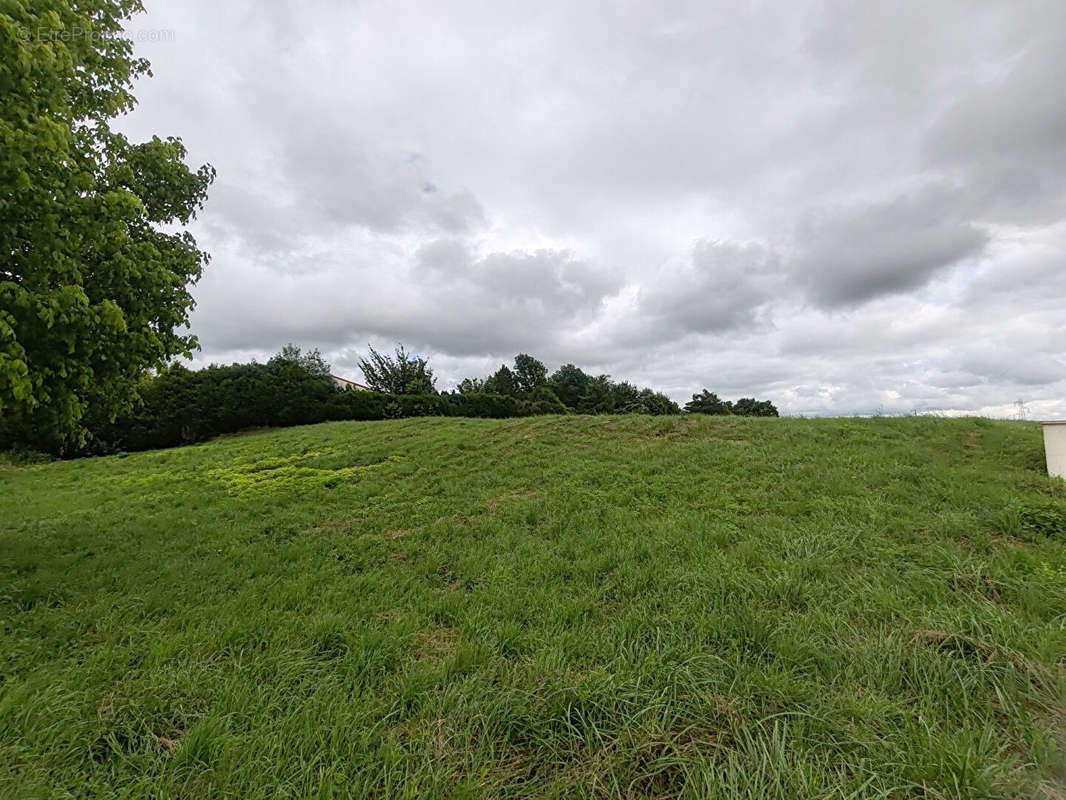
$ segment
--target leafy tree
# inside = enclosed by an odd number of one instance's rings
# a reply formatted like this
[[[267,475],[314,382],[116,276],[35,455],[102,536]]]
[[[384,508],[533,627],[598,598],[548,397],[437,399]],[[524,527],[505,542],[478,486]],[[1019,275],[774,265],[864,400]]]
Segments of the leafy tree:
[[[531,413],[536,414],[564,414],[568,413],[568,409],[551,389],[545,384],[538,387],[530,394],[527,402]]]
[[[322,380],[329,385],[333,386],[331,365],[324,359],[317,348],[305,353],[296,345],[289,343],[284,346],[278,354],[271,358],[267,365],[273,365],[283,363],[293,363],[299,366],[307,373]]]
[[[486,380],[481,378],[465,378],[458,383],[457,390],[460,394],[479,394],[485,392],[485,388]]]
[[[194,303],[189,290],[209,258],[183,228],[201,208],[215,173],[209,164],[190,171],[181,140],[172,138],[133,143],[110,127],[113,119],[136,105],[130,90],[135,79],[149,73],[149,62],[133,57],[132,43],[122,35],[123,22],[142,9],[139,0],[82,0],[78,2],[6,2],[0,5],[0,302],[0,418],[27,443],[53,448],[84,443],[86,414],[107,419],[132,408],[138,385],[147,372],[197,348],[195,337],[180,332]]]
[[[545,385],[547,378],[547,369],[541,361],[527,354],[522,353],[515,356],[514,363],[514,373],[518,391],[525,394],[531,394],[539,387]]]
[[[678,404],[662,393],[655,392],[648,388],[640,390],[639,402],[642,413],[654,415],[667,415],[680,414],[681,410]]]
[[[778,409],[769,401],[758,401],[753,398],[742,398],[733,403],[733,413],[738,415],[751,416],[774,417],[779,416]]]
[[[379,353],[373,347],[368,345],[370,353],[368,358],[359,360],[359,364],[368,385],[373,391],[400,395],[413,394],[436,395],[433,373],[425,359],[408,353],[401,343],[396,348],[394,356]]]
[[[518,383],[515,374],[505,365],[501,365],[500,369],[486,380],[484,384],[484,392],[489,393],[498,394],[508,396],[515,397],[519,394]]]
[[[615,409],[615,405],[611,382],[608,375],[601,375],[589,379],[578,401],[577,409],[582,413],[593,414],[601,414],[612,413]]]
[[[573,364],[565,364],[553,373],[548,380],[548,385],[554,392],[563,404],[572,409],[577,409],[582,395],[592,378]]]
[[[700,393],[692,395],[692,400],[685,405],[685,411],[691,413],[697,413],[715,415],[728,415],[732,413],[731,404],[727,401],[721,400],[716,394],[704,389]]]
[[[637,387],[626,381],[611,383],[610,388],[612,407],[617,413],[642,413],[643,409],[640,399],[640,393]]]

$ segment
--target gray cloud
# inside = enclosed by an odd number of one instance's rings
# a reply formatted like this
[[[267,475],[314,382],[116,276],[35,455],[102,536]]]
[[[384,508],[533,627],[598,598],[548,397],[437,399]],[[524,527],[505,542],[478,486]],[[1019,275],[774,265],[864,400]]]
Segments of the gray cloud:
[[[694,248],[690,259],[678,265],[669,265],[658,273],[649,285],[641,289],[638,313],[651,328],[642,332],[643,337],[652,333],[658,338],[672,338],[685,333],[707,333],[728,331],[755,324],[760,307],[769,302],[782,288],[782,276],[776,256],[757,244],[741,245],[729,242],[701,241]]]
[[[568,251],[492,252],[480,257],[472,246],[460,240],[444,239],[427,243],[408,258],[405,254],[382,251],[377,258],[365,257],[362,263],[338,260],[335,255],[302,256],[309,263],[289,265],[289,274],[256,285],[257,266],[244,263],[236,274],[208,273],[195,328],[220,351],[271,350],[288,341],[314,344],[336,354],[371,340],[403,341],[419,349],[461,356],[509,356],[522,349],[556,353],[558,338],[589,323],[619,284],[610,274],[574,258]]]
[[[371,156],[361,150],[348,131],[339,128],[324,131],[321,119],[299,131],[286,143],[282,163],[282,172],[287,187],[295,193],[294,206],[312,219],[339,226],[360,226],[377,233],[394,233],[407,229],[430,232],[436,230],[457,234],[470,232],[484,222],[484,211],[469,189],[460,188],[445,192],[426,180],[428,168],[421,154],[384,147]]]
[[[363,4],[316,0],[299,9],[250,1],[151,0],[148,15],[131,26],[173,29],[174,41],[141,45],[156,74],[136,89],[142,106],[122,121],[132,136],[180,134],[194,159],[215,164],[219,178],[195,234],[215,256],[200,285],[192,324],[204,347],[200,360],[263,357],[288,340],[322,348],[340,370],[353,371],[361,347],[401,341],[430,355],[444,384],[525,351],[664,388],[679,400],[704,385],[726,394],[768,395],[785,409],[806,413],[960,407],[1009,414],[1019,396],[1044,414],[1066,414],[1066,377],[1059,343],[1066,334],[1066,92],[1066,7],[1058,0],[964,0],[876,2],[805,0],[785,4],[544,2]]]
[[[1061,218],[1066,209],[1066,136],[1066,94],[1061,86],[1066,73],[1066,12],[1060,3],[1044,20],[1045,28],[1000,67],[1003,74],[970,87],[936,120],[925,143],[926,164],[953,176],[969,189],[968,206],[974,216],[1015,223],[1047,223]]]
[[[980,253],[988,241],[988,235],[958,213],[958,193],[933,185],[886,201],[812,214],[798,225],[795,239],[799,254],[793,270],[816,303],[827,306],[854,305],[881,295],[914,289],[922,286],[939,271]]]

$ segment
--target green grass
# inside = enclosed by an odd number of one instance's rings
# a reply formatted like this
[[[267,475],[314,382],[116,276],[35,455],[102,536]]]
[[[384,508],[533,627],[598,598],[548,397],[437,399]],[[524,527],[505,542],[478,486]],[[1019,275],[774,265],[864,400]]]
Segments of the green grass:
[[[59,463],[0,467],[0,794],[9,797],[405,797],[986,798],[1066,796],[1066,549],[1066,485],[1045,475],[1040,431],[1033,425],[969,419],[774,420],[729,418],[572,417],[498,421],[425,419],[331,424],[236,436],[189,448]]]

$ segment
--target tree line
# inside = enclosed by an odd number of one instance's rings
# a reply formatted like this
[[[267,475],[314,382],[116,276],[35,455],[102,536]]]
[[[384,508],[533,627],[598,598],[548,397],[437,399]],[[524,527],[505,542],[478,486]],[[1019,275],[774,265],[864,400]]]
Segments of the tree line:
[[[512,367],[504,364],[494,373],[485,377],[469,377],[461,380],[454,391],[461,395],[491,395],[507,397],[526,402],[535,402],[558,413],[569,412],[591,414],[615,413],[680,414],[682,409],[664,394],[623,381],[615,382],[607,375],[590,375],[572,364],[565,364],[550,375],[544,363],[530,355],[522,353],[515,356]],[[401,344],[392,355],[379,353],[371,347],[369,356],[359,362],[368,386],[376,391],[394,394],[437,394],[433,373],[425,359],[410,355]]]
[[[517,355],[512,366],[504,365],[489,377],[463,379],[453,391],[438,391],[432,369],[424,358],[412,354],[400,345],[392,355],[371,349],[361,364],[370,391],[344,390],[334,384],[330,366],[316,349],[307,352],[290,345],[266,362],[210,366],[194,371],[176,363],[141,381],[133,407],[117,416],[100,409],[84,416],[85,435],[77,441],[16,423],[13,418],[0,419],[0,448],[31,449],[67,457],[152,449],[189,444],[255,427],[279,427],[342,420],[378,420],[425,416],[503,418],[556,414],[681,414],[683,409],[664,394],[604,375],[592,376],[570,363],[550,374],[542,362],[526,354]],[[772,403],[745,399],[730,404],[705,390],[683,408],[689,413],[777,416]]]
[[[512,367],[504,364],[490,376],[464,378],[457,385],[456,392],[463,394],[489,394],[561,405],[568,412],[591,414],[617,413],[678,414],[683,409],[663,393],[647,388],[640,388],[626,381],[614,381],[607,374],[591,375],[569,362],[550,374],[543,362],[526,353],[515,355]],[[382,354],[370,347],[370,355],[359,362],[368,385],[374,390],[394,394],[436,394],[434,374],[425,359],[410,354],[399,344],[394,355]],[[771,401],[742,398],[734,402],[720,399],[714,392],[704,389],[684,405],[684,412],[717,415],[778,416],[778,411]]]

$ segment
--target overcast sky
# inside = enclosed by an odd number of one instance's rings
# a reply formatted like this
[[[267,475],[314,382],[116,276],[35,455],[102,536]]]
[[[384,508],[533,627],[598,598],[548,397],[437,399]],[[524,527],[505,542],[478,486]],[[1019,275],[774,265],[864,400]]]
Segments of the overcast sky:
[[[323,350],[337,374],[359,380],[357,361],[369,342],[384,349],[399,341],[430,358],[442,390],[529,351],[553,368],[566,361],[665,391],[681,402],[698,389],[770,399],[786,414],[955,409],[1011,417],[1020,399],[1030,417],[1066,416],[1066,7],[1061,0],[686,2],[424,2],[151,0],[129,29],[152,64],[155,76],[138,84],[139,108],[122,124],[133,136],[181,135],[196,163],[212,162],[219,176],[193,233],[214,258],[197,288],[192,328],[201,340],[200,362],[263,359],[289,341]]]

